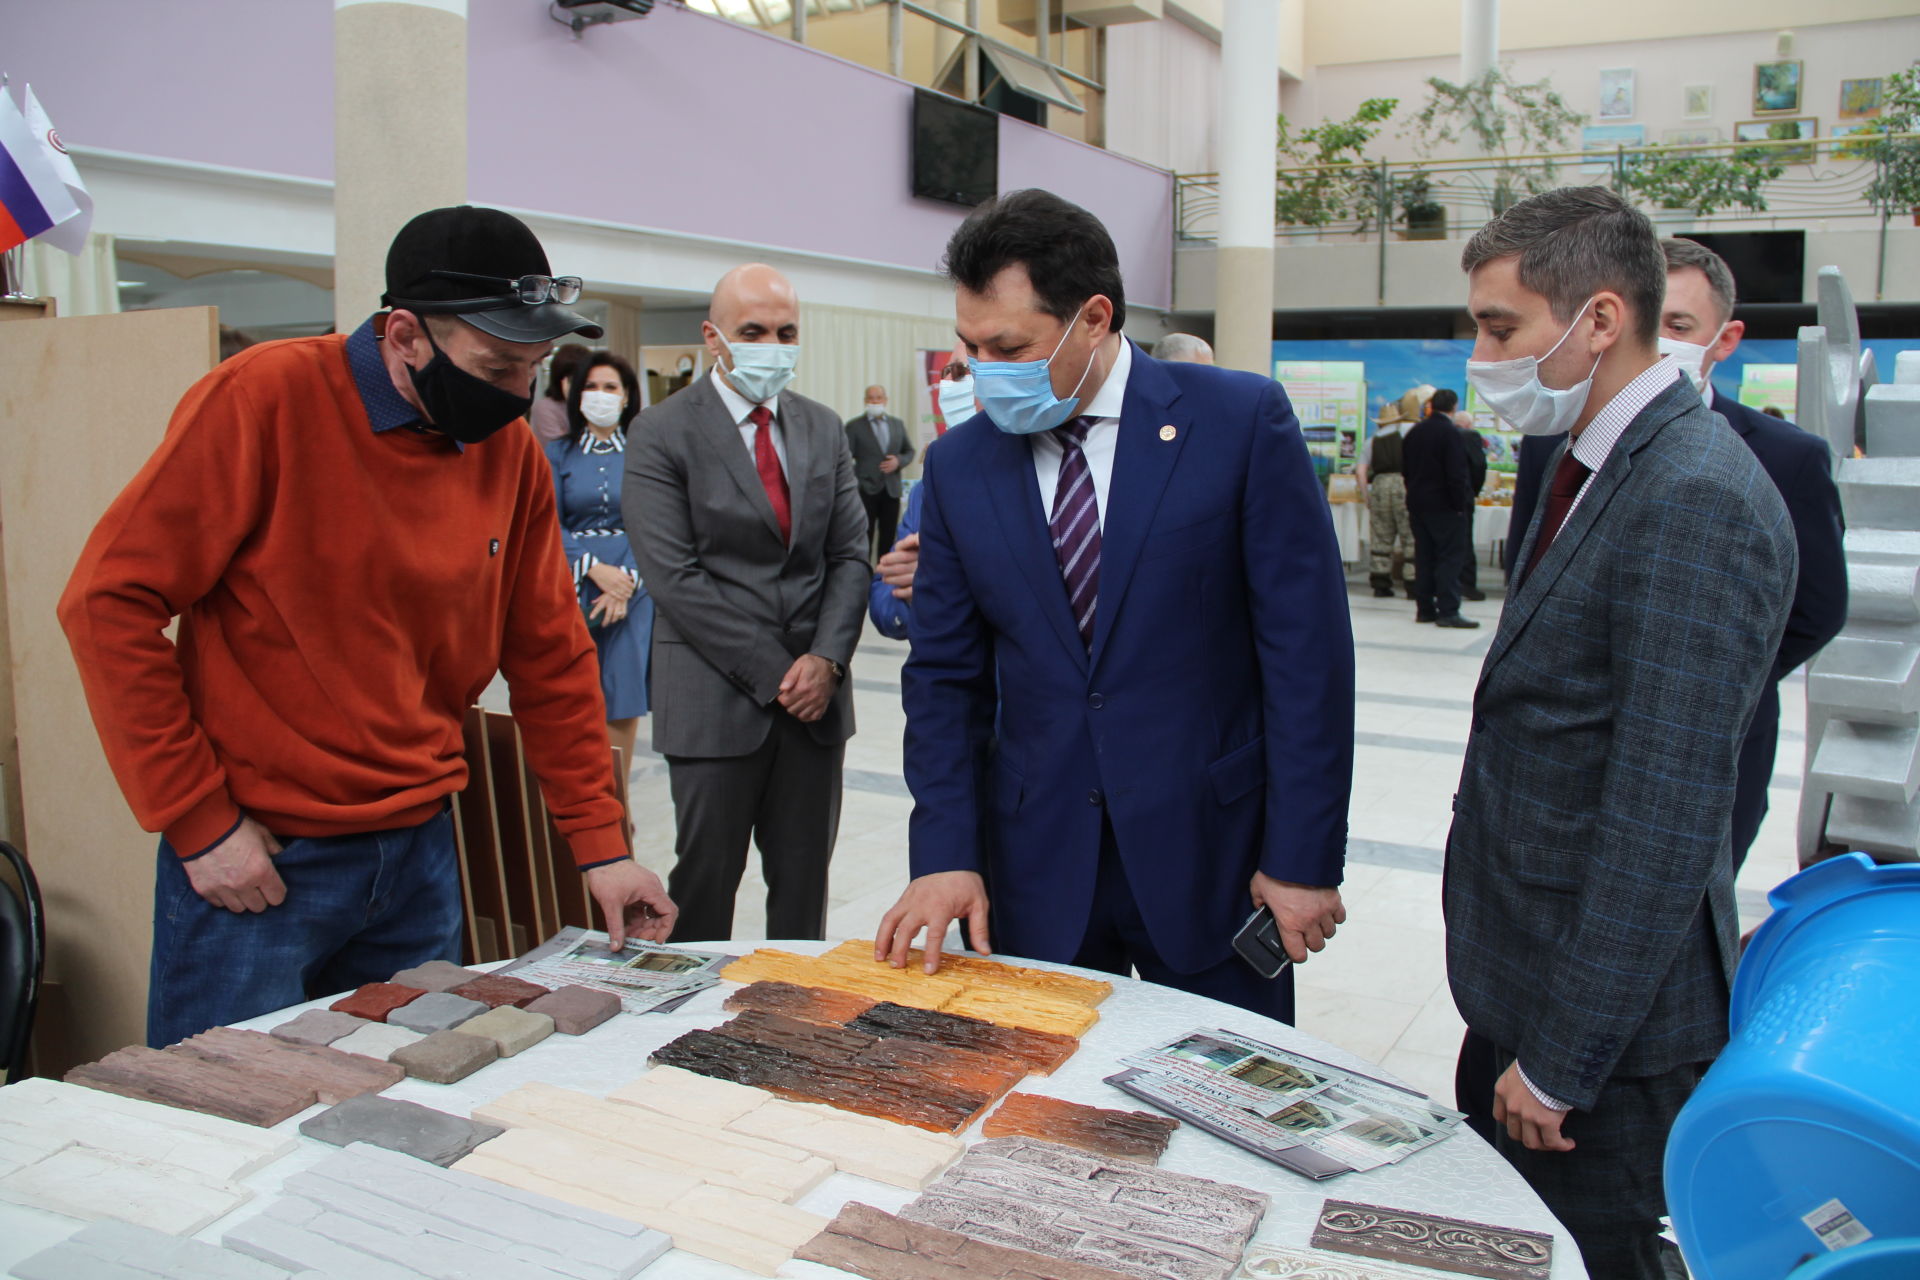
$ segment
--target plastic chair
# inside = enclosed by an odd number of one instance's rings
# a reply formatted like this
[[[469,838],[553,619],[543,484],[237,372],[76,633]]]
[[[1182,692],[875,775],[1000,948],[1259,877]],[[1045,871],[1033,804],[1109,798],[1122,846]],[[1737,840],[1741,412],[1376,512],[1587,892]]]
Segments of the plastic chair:
[[[20,887],[15,892],[11,885],[0,891],[0,1067],[9,1083],[26,1075],[27,1051],[37,1003],[45,953],[45,925],[38,883],[24,855],[11,844],[0,840],[0,859],[11,867]]]

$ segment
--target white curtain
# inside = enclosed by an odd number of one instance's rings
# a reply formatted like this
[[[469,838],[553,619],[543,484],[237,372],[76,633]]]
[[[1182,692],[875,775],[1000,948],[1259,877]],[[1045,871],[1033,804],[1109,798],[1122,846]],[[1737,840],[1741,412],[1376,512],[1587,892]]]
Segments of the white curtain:
[[[948,350],[955,342],[951,319],[934,319],[845,307],[801,303],[802,355],[793,388],[848,418],[861,414],[866,386],[878,384],[886,387],[891,411],[905,422],[921,453],[925,444],[918,414],[925,381],[918,365],[918,352],[923,349]],[[918,457],[905,474],[918,475]]]
[[[24,288],[29,295],[56,299],[56,316],[64,317],[118,313],[117,264],[113,236],[90,232],[81,254],[77,257],[37,240],[25,245]]]

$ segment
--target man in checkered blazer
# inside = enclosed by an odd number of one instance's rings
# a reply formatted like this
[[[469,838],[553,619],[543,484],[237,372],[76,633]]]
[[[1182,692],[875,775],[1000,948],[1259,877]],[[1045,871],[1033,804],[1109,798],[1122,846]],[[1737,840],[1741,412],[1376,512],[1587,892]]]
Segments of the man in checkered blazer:
[[[1567,188],[1527,199],[1480,230],[1463,253],[1478,334],[1469,377],[1500,414],[1529,434],[1571,433],[1519,552],[1514,585],[1482,670],[1449,843],[1444,897],[1451,990],[1470,1031],[1461,1058],[1460,1101],[1574,1235],[1595,1280],[1661,1276],[1662,1155],[1672,1119],[1723,1044],[1737,936],[1729,842],[1737,757],[1786,623],[1797,571],[1793,527],[1780,496],[1750,451],[1655,345],[1666,280],[1665,260],[1649,220],[1603,188]]]

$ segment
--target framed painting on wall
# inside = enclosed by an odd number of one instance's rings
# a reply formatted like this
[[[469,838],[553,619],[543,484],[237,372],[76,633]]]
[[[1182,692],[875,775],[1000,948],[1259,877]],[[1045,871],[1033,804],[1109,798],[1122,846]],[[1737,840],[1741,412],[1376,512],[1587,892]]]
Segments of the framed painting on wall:
[[[1864,133],[1869,139],[1877,134],[1877,128],[1870,122],[1836,124],[1830,127],[1828,136],[1837,139]],[[1875,158],[1875,152],[1870,144],[1836,147],[1832,153],[1836,159],[1868,160]]]
[[[1762,152],[1750,153],[1764,156],[1784,165],[1813,164],[1817,149],[1811,144],[1818,136],[1818,122],[1816,118],[1803,117],[1791,119],[1771,119],[1740,122],[1735,128],[1735,142],[1776,142],[1800,139],[1810,144],[1804,147],[1769,147]]]
[[[1662,143],[1669,145],[1684,145],[1693,146],[1718,144],[1724,141],[1723,132],[1716,127],[1666,129],[1662,135]]]
[[[1683,117],[1687,119],[1712,119],[1714,100],[1714,87],[1709,83],[1683,86]]]
[[[1599,72],[1599,103],[1598,118],[1604,120],[1631,119],[1635,114],[1635,71],[1630,68],[1604,69]]]
[[[1803,63],[1796,59],[1755,64],[1753,110],[1755,114],[1774,113],[1793,113],[1801,110],[1801,84]]]
[[[1861,119],[1878,117],[1881,109],[1883,80],[1879,78],[1841,80],[1838,116],[1844,120]]]

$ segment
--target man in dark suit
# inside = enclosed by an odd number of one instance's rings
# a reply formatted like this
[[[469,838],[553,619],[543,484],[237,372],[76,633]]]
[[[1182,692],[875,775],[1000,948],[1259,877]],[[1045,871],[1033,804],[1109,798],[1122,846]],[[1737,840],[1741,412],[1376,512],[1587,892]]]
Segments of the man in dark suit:
[[[1768,791],[1775,764],[1780,707],[1778,682],[1817,653],[1839,632],[1846,620],[1848,587],[1843,545],[1844,524],[1827,443],[1787,422],[1762,414],[1710,387],[1711,368],[1732,356],[1744,333],[1744,323],[1733,318],[1736,299],[1733,275],[1719,255],[1691,240],[1669,239],[1662,242],[1668,268],[1667,292],[1662,319],[1662,347],[1675,357],[1693,386],[1708,394],[1711,406],[1747,444],[1784,499],[1794,526],[1800,569],[1787,626],[1741,752],[1733,822],[1733,856],[1736,872],[1745,860],[1768,808]]]
[[[1474,629],[1480,623],[1460,617],[1460,579],[1463,564],[1471,558],[1470,525],[1474,494],[1466,440],[1450,416],[1458,403],[1457,392],[1442,387],[1433,393],[1428,414],[1407,433],[1402,450],[1407,506],[1414,532],[1416,568],[1415,579],[1416,622],[1432,622],[1443,628]]]
[[[1471,413],[1457,409],[1452,418],[1462,433],[1469,461],[1469,483],[1476,507],[1489,471],[1485,438],[1475,429]],[[1474,506],[1469,507],[1467,529],[1468,552],[1460,574],[1460,594],[1465,601],[1482,601],[1487,597],[1477,586],[1477,556],[1473,551]]]
[[[845,431],[862,502],[868,515],[871,558],[876,560],[894,545],[902,492],[901,469],[913,460],[916,450],[902,420],[887,413],[888,398],[885,387],[876,385],[866,388],[864,414],[845,422]]]
[[[704,332],[715,370],[640,416],[630,430],[622,503],[640,574],[657,604],[651,675],[653,744],[668,760],[677,824],[677,861],[669,880],[682,907],[673,940],[717,940],[731,936],[735,896],[751,840],[759,845],[768,892],[767,937],[824,937],[828,865],[837,831],[845,744],[855,729],[846,669],[861,631],[867,589],[866,526],[840,420],[826,407],[786,389],[799,353],[799,312],[791,285],[772,267],[751,265],[730,272],[715,289]]]
[[[1497,1144],[1574,1236],[1594,1277],[1661,1277],[1662,1158],[1672,1120],[1723,1043],[1738,935],[1729,840],[1738,753],[1786,624],[1797,560],[1788,510],[1754,458],[1655,347],[1667,275],[1661,249],[1646,217],[1604,188],[1564,188],[1523,201],[1480,230],[1463,253],[1478,334],[1468,376],[1493,409],[1528,435],[1567,429],[1543,507],[1526,532],[1518,574],[1483,666],[1448,846],[1444,896],[1450,988],[1469,1030],[1459,1069],[1461,1109],[1492,1125]]]
[[[916,802],[910,825],[911,884],[880,924],[875,952],[900,964],[924,927],[931,969],[951,922],[967,921],[973,946],[1140,976],[1290,1020],[1291,981],[1261,979],[1233,953],[1230,940],[1255,903],[1270,906],[1296,962],[1321,948],[1345,915],[1340,896],[1353,744],[1353,662],[1345,585],[1327,507],[1286,395],[1271,379],[1194,364],[1155,361],[1121,334],[1126,302],[1112,239],[1092,214],[1042,190],[1014,192],[975,211],[949,241],[947,266],[983,412],[948,433],[929,455],[911,622],[912,653],[903,671],[906,776]]]

